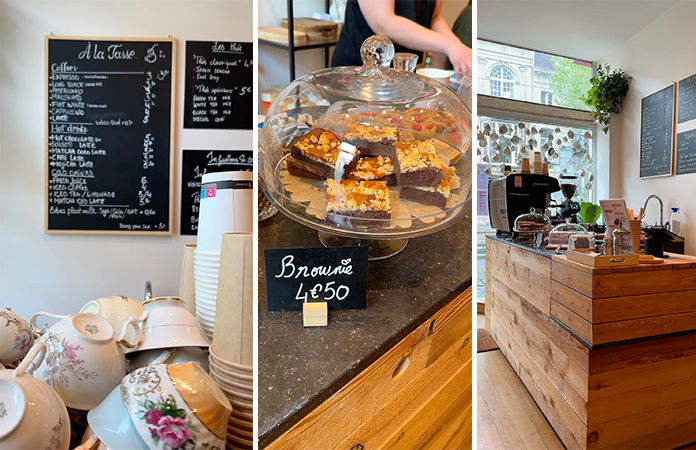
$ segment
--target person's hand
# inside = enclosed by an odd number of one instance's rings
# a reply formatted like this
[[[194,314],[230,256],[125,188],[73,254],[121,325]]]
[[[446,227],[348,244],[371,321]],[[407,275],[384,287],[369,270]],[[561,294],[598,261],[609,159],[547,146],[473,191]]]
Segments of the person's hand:
[[[462,74],[471,72],[472,64],[472,50],[457,39],[450,39],[446,53],[455,71],[458,82],[461,82]]]

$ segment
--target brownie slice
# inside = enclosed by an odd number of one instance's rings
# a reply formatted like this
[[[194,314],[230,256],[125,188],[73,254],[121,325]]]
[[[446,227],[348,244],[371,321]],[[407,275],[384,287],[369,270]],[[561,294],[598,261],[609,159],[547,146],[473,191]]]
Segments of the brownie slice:
[[[385,181],[389,186],[396,185],[396,177],[393,159],[389,157],[377,156],[379,157],[361,157],[356,166],[346,177],[348,179],[370,181]]]
[[[444,175],[440,184],[435,187],[413,187],[407,186],[401,187],[400,194],[400,198],[417,202],[422,204],[435,206],[444,209],[450,194],[451,184],[451,179],[455,170],[447,167],[443,169],[444,171]]]
[[[286,161],[286,167],[289,173],[296,176],[300,176],[306,178],[318,180],[323,179],[320,175],[314,172],[315,169],[312,167],[307,165],[301,161],[297,160],[291,156],[288,156],[285,161]]]
[[[334,224],[358,228],[370,228],[374,229],[381,228],[382,224],[373,219],[387,220],[391,218],[391,205],[389,191],[385,182],[381,181],[333,180],[328,180],[325,182],[327,189],[326,221]]]
[[[396,142],[395,147],[397,154],[395,169],[397,180],[399,186],[422,187],[436,187],[442,182],[445,166],[442,161],[436,154],[433,139],[428,139],[421,141],[408,141]]]
[[[343,143],[335,134],[327,130],[316,128],[291,142],[290,153],[296,162],[301,163],[304,170],[325,178],[343,177],[354,168],[357,164],[360,153],[356,148],[351,145]]]
[[[398,132],[396,128],[392,127],[377,125],[365,125],[358,123],[349,123],[346,127],[344,134],[344,141],[356,146],[360,151],[363,156],[388,156],[393,158],[395,155],[394,144],[398,139]]]

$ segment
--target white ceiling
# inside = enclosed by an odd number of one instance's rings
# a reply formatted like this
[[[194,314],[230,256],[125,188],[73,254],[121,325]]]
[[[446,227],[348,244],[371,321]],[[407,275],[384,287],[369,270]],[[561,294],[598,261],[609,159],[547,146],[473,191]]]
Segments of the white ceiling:
[[[479,38],[564,56],[591,61],[598,61],[610,54],[620,45],[678,2],[677,0],[478,0],[477,4],[478,34]]]

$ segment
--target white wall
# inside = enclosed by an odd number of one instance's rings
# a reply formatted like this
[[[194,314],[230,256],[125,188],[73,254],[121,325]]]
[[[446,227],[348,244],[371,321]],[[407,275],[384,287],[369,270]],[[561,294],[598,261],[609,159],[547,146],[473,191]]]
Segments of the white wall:
[[[640,180],[639,174],[640,122],[641,98],[655,92],[696,72],[696,61],[693,44],[696,40],[696,2],[686,0],[680,2],[660,16],[622,45],[615,53],[603,58],[602,63],[609,63],[612,68],[620,68],[633,77],[621,114],[612,117],[610,136],[611,150],[610,167],[611,179],[610,194],[615,197],[625,197],[629,208],[639,209],[650,194],[658,194],[665,203],[665,222],[668,218],[671,205],[681,207],[686,216],[686,254],[696,254],[696,174],[664,177]],[[658,220],[657,202],[651,200],[646,221],[651,224]]]
[[[60,313],[74,313],[86,302],[97,297],[120,294],[142,299],[146,279],[152,281],[154,295],[177,295],[184,244],[195,243],[195,236],[148,237],[132,236],[44,235],[45,194],[44,189],[45,165],[44,36],[52,33],[56,35],[120,37],[175,37],[178,41],[178,75],[176,153],[175,168],[181,166],[181,149],[251,149],[253,144],[252,131],[182,130],[185,40],[253,41],[252,0],[190,0],[186,1],[128,0],[62,1],[0,0],[0,306],[11,308],[26,318],[40,309]],[[175,229],[178,233],[180,175],[175,175]]]

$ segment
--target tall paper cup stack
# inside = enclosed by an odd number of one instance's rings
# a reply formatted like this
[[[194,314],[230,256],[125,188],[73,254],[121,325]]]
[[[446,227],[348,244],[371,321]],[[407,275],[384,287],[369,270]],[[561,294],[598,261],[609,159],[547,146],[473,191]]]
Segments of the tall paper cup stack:
[[[202,180],[197,247],[194,253],[194,270],[196,309],[196,317],[209,338],[212,338],[215,320],[222,240],[223,234],[237,232],[252,233],[253,207],[252,172],[220,172],[203,175]]]
[[[637,220],[629,219],[629,224],[633,242],[634,248],[635,253],[639,253],[640,247],[641,225],[641,220]]]

